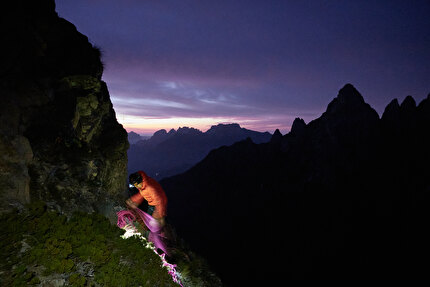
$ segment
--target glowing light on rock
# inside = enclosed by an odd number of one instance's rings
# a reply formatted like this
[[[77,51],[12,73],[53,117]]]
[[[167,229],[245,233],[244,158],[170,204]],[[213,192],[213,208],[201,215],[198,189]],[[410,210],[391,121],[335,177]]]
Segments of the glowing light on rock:
[[[183,287],[181,277],[182,279],[180,272],[176,270],[177,265],[169,263],[165,258],[166,254],[165,253],[159,254],[156,249],[153,242],[151,242],[145,237],[140,233],[134,225],[133,222],[136,218],[130,211],[126,210],[122,210],[117,213],[118,218],[117,225],[126,231],[121,237],[124,239],[126,239],[130,237],[135,236],[140,239],[144,247],[152,250],[156,254],[160,257],[162,263],[162,267],[166,268],[173,281]]]

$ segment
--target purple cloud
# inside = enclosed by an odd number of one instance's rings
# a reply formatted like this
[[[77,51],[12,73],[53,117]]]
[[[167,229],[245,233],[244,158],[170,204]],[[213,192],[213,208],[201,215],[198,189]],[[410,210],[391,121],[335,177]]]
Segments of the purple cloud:
[[[272,132],[277,128],[287,132],[295,117],[302,117],[307,122],[319,116],[344,84],[351,82],[380,114],[392,98],[402,99],[411,93],[418,102],[429,93],[430,52],[430,4],[425,1],[307,1],[152,1],[80,0],[74,1],[56,0],[58,14],[70,21],[95,44],[101,47],[104,52],[103,60],[106,66],[104,79],[108,84],[115,110],[126,127],[137,127],[137,117],[143,119],[139,123],[149,122],[155,127],[154,119],[159,119],[161,124],[170,124],[164,128],[176,128],[184,123],[198,124],[200,118],[203,128],[211,121],[234,121],[253,129]],[[128,116],[135,124],[125,122]]]

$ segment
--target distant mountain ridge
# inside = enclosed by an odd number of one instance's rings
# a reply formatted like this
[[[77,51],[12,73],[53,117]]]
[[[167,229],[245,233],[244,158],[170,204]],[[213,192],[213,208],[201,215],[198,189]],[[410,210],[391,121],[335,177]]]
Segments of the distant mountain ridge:
[[[155,132],[153,136],[146,140],[141,140],[131,145],[128,151],[128,171],[131,173],[137,170],[144,170],[149,175],[154,178],[159,179],[177,174],[185,171],[204,158],[212,149],[231,144],[249,138],[256,143],[268,142],[272,136],[269,132],[259,132],[250,130],[243,128],[238,124],[219,124],[211,127],[208,131],[204,132],[194,128],[186,127],[182,127],[177,130],[172,129],[168,132],[163,129]]]
[[[424,278],[426,271],[419,259],[428,257],[428,242],[430,238],[422,227],[427,224],[430,187],[428,178],[430,157],[430,95],[418,105],[409,95],[400,106],[396,99],[387,106],[381,118],[352,85],[346,84],[321,116],[307,124],[302,119],[295,119],[290,133],[283,135],[277,130],[269,143],[257,144],[247,140],[211,151],[207,157],[183,174],[164,179],[160,182],[169,197],[169,219],[195,251],[205,256],[227,286],[274,286],[286,279],[292,282],[296,280],[340,280],[350,283],[354,278],[392,280]]]
[[[128,133],[128,140],[130,144],[134,144],[142,140],[144,140],[150,138],[146,136],[142,136],[132,131]]]

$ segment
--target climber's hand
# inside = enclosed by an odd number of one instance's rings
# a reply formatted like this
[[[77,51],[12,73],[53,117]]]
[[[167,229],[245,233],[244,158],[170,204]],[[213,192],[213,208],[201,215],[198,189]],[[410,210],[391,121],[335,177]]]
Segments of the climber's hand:
[[[132,201],[131,199],[127,199],[126,202],[125,202],[128,207],[132,209],[136,209],[137,208],[137,204]]]
[[[157,220],[161,226],[165,226],[166,223],[164,217],[158,219]]]

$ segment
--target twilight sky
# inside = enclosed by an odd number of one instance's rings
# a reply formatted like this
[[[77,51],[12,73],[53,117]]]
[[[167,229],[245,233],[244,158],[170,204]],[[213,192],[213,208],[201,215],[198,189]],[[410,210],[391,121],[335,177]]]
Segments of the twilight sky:
[[[157,130],[189,126],[205,131],[213,124],[235,122],[249,129],[273,132],[278,127],[283,134],[289,131],[294,118],[299,117],[308,122],[320,116],[344,84],[351,83],[360,91],[366,101],[381,115],[386,105],[395,97],[401,103],[407,95],[412,95],[418,103],[430,93],[430,0],[424,0],[321,0],[305,1],[199,0],[55,0],[58,14],[74,24],[80,32],[88,36],[90,42],[102,49],[105,66],[103,80],[107,83],[118,120],[129,131],[133,130],[141,134],[151,134]]]

